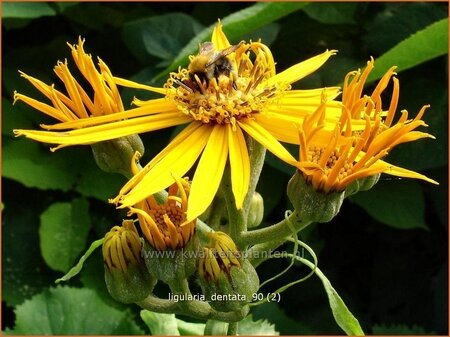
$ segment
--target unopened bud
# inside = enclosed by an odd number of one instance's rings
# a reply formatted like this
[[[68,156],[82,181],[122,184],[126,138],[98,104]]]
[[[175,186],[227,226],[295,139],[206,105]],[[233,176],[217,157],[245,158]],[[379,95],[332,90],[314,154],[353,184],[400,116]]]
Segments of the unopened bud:
[[[254,192],[250,205],[248,213],[247,222],[247,227],[249,228],[253,228],[258,226],[261,224],[264,214],[264,201],[262,197],[258,192]]]
[[[213,232],[209,234],[210,238],[210,243],[203,248],[203,254],[199,260],[198,267],[199,279],[203,292],[210,304],[215,310],[224,312],[242,309],[248,303],[252,301],[252,295],[259,289],[259,278],[254,268],[249,261],[243,258],[231,238],[223,232]]]
[[[142,242],[132,220],[124,220],[122,226],[115,226],[106,234],[102,249],[105,266],[105,281],[109,292],[114,299],[120,302],[127,303],[131,303],[143,300],[151,293],[155,284],[155,280],[151,277],[146,268],[141,255]]]
[[[97,164],[103,171],[113,173],[118,173],[128,177],[132,176],[130,165],[130,163],[136,151],[144,154],[144,146],[138,134],[128,136],[106,141],[99,142],[91,145],[94,157]]]

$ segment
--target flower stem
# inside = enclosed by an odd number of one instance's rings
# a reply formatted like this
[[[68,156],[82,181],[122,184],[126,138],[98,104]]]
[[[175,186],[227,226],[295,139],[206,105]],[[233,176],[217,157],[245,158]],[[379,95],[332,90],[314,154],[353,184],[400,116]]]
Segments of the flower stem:
[[[246,232],[241,235],[241,241],[243,245],[252,245],[259,244],[267,242],[276,242],[280,240],[284,242],[286,237],[290,236],[292,234],[291,230],[288,225],[288,220],[292,223],[294,227],[297,232],[309,225],[312,222],[300,219],[297,212],[295,211],[286,219],[284,219],[276,224],[267,227]]]

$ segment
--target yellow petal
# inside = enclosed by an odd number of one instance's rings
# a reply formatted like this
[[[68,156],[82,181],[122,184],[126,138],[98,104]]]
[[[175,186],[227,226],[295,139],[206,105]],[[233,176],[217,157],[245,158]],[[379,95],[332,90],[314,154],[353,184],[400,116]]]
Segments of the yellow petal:
[[[292,90],[288,91],[284,94],[283,98],[317,98],[319,101],[320,104],[323,95],[325,94],[326,98],[330,100],[334,99],[341,93],[339,87],[325,87],[323,88],[312,89],[302,90]]]
[[[390,164],[381,160],[379,160],[374,164],[371,166],[376,169],[379,167],[385,167],[384,173],[396,176],[408,178],[419,179],[438,185],[440,184],[436,181],[427,177],[426,176],[416,172],[403,168]]]
[[[231,46],[226,36],[223,32],[222,29],[222,25],[220,21],[219,21],[215,28],[214,28],[211,40],[216,50],[221,50],[227,48]]]
[[[295,123],[293,118],[291,121],[270,116],[265,116],[260,114],[254,116],[257,123],[273,135],[277,140],[288,143],[295,144],[299,144],[299,139],[298,130],[296,124],[300,123],[302,119],[298,119],[297,123]]]
[[[253,138],[282,160],[289,164],[296,166],[297,162],[294,158],[278,141],[275,137],[274,137],[265,129],[256,122],[249,119],[238,121],[239,126]]]
[[[118,197],[112,201],[116,203],[119,201],[120,197],[129,192],[147,173],[154,166],[165,157],[165,156],[187,140],[194,132],[200,128],[204,124],[197,122],[192,122],[177,135],[165,148],[150,161],[147,165],[136,174],[123,186],[119,193]]]
[[[217,191],[222,178],[228,155],[228,139],[227,128],[221,125],[215,125],[209,137],[207,144],[199,162],[194,176],[192,182],[189,198],[189,203],[187,213],[187,222],[192,221],[203,213],[211,203]]]
[[[178,111],[175,105],[163,98],[159,99],[150,100],[145,106],[111,114],[86,118],[53,125],[42,125],[42,127],[48,130],[58,130],[82,128],[98,125],[121,120],[151,115],[159,113],[172,113]]]
[[[227,126],[228,131],[229,157],[230,161],[232,190],[234,195],[237,209],[241,209],[248,190],[250,175],[250,163],[245,138],[240,128],[238,127],[233,131],[231,125]]]
[[[69,145],[85,145],[135,134],[162,129],[168,127],[187,123],[192,119],[182,115],[178,112],[151,116],[141,117],[133,119],[121,121],[117,122],[64,132],[41,131],[27,130],[13,130],[16,136],[24,135],[29,138],[42,142],[54,144]]]
[[[288,83],[290,84],[299,80],[307,76],[315,71],[323,65],[327,61],[329,57],[336,54],[336,50],[328,50],[323,53],[308,59],[293,66],[276,75],[268,80],[267,83],[269,85],[273,85],[277,83]]]
[[[154,87],[147,85],[142,84],[132,81],[117,77],[113,77],[114,81],[117,85],[138,89],[141,89],[150,91],[165,95],[166,93],[166,89],[162,88]]]
[[[200,155],[207,142],[212,130],[208,125],[202,125],[193,132],[182,142],[171,148],[167,151],[165,156],[162,158],[149,170],[144,167],[145,176],[139,181],[135,185],[128,194],[124,195],[120,201],[122,207],[131,206],[151,195],[168,187],[174,182],[174,177],[181,177],[192,167],[197,159]]]

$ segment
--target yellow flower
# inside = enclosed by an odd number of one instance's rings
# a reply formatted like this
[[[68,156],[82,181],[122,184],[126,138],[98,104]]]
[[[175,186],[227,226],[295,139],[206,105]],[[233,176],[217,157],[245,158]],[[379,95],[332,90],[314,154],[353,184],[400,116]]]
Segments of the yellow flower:
[[[200,276],[207,281],[217,281],[222,272],[229,274],[231,267],[236,266],[240,267],[242,265],[239,261],[240,253],[232,239],[226,234],[222,232],[212,232],[207,234],[210,240],[209,244],[203,248],[202,257],[198,263],[198,271]]]
[[[114,226],[105,236],[104,242],[102,247],[102,251],[105,264],[111,270],[127,271],[130,264],[136,265],[142,262],[141,253],[141,242],[137,231],[132,220],[124,220],[121,226]]]
[[[189,67],[172,74],[163,88],[154,88],[115,78],[115,84],[149,90],[165,95],[165,98],[146,101],[134,100],[138,108],[105,116],[84,118],[74,123],[66,122],[53,127],[64,132],[16,130],[16,134],[23,135],[39,141],[64,145],[86,144],[182,124],[189,123],[171,143],[124,186],[115,202],[120,202],[123,207],[130,207],[172,184],[173,176],[181,177],[199,160],[192,184],[187,218],[190,222],[205,211],[217,192],[227,160],[230,164],[232,187],[237,209],[242,208],[250,178],[250,165],[245,135],[254,139],[285,162],[296,165],[296,160],[278,141],[298,144],[297,122],[312,111],[320,104],[321,91],[326,90],[328,96],[334,98],[338,93],[338,88],[331,88],[307,90],[291,90],[291,84],[310,74],[322,66],[336,51],[328,51],[297,64],[277,74],[275,70],[275,62],[269,48],[260,42],[241,43],[233,47],[228,41],[219,22],[213,31],[211,43],[201,45],[200,59],[192,56]],[[340,110],[338,102],[330,101],[328,109]],[[67,131],[74,128],[81,129]]]
[[[149,243],[157,250],[176,249],[184,247],[193,235],[195,230],[195,220],[191,221],[186,221],[186,215],[190,186],[186,179],[180,179],[174,178],[176,182],[169,187],[167,201],[160,204],[152,194],[144,200],[137,203],[134,207],[130,207],[130,214],[137,214],[142,232]],[[137,164],[140,155],[137,151],[132,162],[132,173],[136,175],[139,171]]]
[[[382,78],[370,96],[362,96],[362,91],[368,75],[375,65],[372,59],[362,74],[358,71],[349,73],[346,77],[343,88],[342,111],[340,121],[335,126],[333,131],[326,130],[325,125],[326,106],[323,102],[312,115],[305,118],[299,129],[300,139],[299,169],[316,190],[325,192],[342,191],[352,182],[358,179],[382,173],[403,177],[420,179],[437,184],[434,180],[428,178],[416,172],[392,165],[382,160],[394,147],[402,143],[414,141],[423,138],[434,138],[432,135],[414,130],[421,126],[426,126],[422,118],[427,106],[423,107],[414,119],[408,119],[408,112],[404,109],[397,122],[393,123],[399,96],[399,81],[393,77],[393,89],[391,101],[387,111],[382,110],[381,94],[386,88],[394,73],[395,68],[391,68]],[[353,122],[361,119],[365,119],[365,126],[363,130],[353,130]],[[313,168],[313,164],[319,165],[320,169]]]
[[[101,127],[88,129],[96,132],[97,138],[93,139],[82,129],[87,125],[86,121],[93,119],[102,123],[112,120],[117,121],[117,127],[130,126],[130,122],[122,119],[146,114],[146,108],[137,108],[124,112],[124,107],[116,83],[120,82],[126,85],[129,81],[115,78],[106,64],[98,57],[98,63],[99,69],[96,68],[91,55],[84,52],[84,39],[79,38],[78,45],[69,45],[73,59],[78,69],[90,86],[87,92],[74,77],[69,69],[67,61],[63,62],[58,61],[54,71],[59,79],[63,82],[66,93],[57,90],[53,84],[49,85],[22,72],[21,75],[50,100],[52,105],[47,104],[22,94],[15,92],[13,102],[22,101],[49,116],[61,122],[53,125],[41,125],[43,129],[52,130],[79,129],[71,132],[72,142],[55,141],[51,132],[26,130],[14,130],[15,135],[23,135],[39,141],[60,144],[51,151],[74,144],[91,144],[97,142],[99,138],[112,139],[148,130],[136,125],[136,132],[116,130],[105,130]],[[139,87],[147,89],[152,87],[142,85]],[[88,92],[94,92],[91,97]],[[64,132],[60,137],[64,138]]]

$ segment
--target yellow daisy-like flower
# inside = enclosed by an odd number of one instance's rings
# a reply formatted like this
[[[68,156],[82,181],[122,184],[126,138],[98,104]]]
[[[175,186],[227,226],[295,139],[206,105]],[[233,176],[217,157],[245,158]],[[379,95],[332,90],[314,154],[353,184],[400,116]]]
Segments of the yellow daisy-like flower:
[[[213,32],[211,42],[200,46],[200,55],[191,58],[190,66],[171,75],[164,88],[155,88],[134,83],[114,77],[115,84],[154,91],[166,97],[147,101],[134,100],[138,108],[108,115],[81,119],[75,122],[64,122],[48,128],[65,132],[16,130],[16,135],[23,135],[39,141],[63,145],[88,144],[137,133],[188,123],[187,127],[160,153],[124,186],[115,202],[120,202],[123,207],[130,207],[172,184],[174,176],[181,177],[199,160],[192,183],[189,206],[187,210],[187,221],[191,221],[205,211],[217,192],[227,160],[230,164],[232,188],[237,208],[241,208],[248,189],[250,174],[249,156],[245,139],[245,134],[254,139],[285,162],[296,165],[296,159],[281,145],[280,141],[298,144],[298,134],[295,125],[302,118],[313,111],[320,103],[322,90],[326,90],[328,96],[332,98],[338,96],[339,88],[304,90],[291,90],[290,85],[320,68],[336,51],[328,51],[297,64],[277,74],[275,70],[275,62],[269,48],[260,42],[241,43],[233,46],[228,41],[219,22]],[[340,108],[338,102],[329,101],[329,110]]]
[[[157,250],[176,249],[184,247],[195,233],[195,220],[187,222],[186,215],[190,186],[186,179],[180,179],[174,178],[176,182],[169,187],[167,201],[160,204],[152,194],[144,200],[137,203],[134,207],[130,207],[130,214],[137,214],[142,232],[149,243]],[[132,173],[136,175],[139,171],[137,163],[141,155],[136,151],[132,163]]]
[[[362,96],[362,91],[368,75],[375,65],[372,59],[362,74],[358,71],[349,73],[344,82],[341,119],[332,132],[325,130],[326,105],[323,103],[312,115],[305,118],[299,129],[300,139],[299,169],[316,190],[325,192],[342,191],[352,182],[358,179],[382,173],[403,177],[420,179],[437,184],[434,180],[428,178],[416,172],[392,165],[382,160],[394,147],[402,143],[414,141],[423,138],[434,138],[431,134],[413,130],[421,126],[426,126],[422,118],[427,106],[423,107],[414,119],[408,119],[408,112],[404,109],[399,119],[394,124],[394,119],[399,97],[399,81],[393,77],[393,89],[391,102],[387,111],[382,110],[381,94],[386,88],[394,73],[395,68],[391,68],[382,78],[370,96]],[[365,128],[361,131],[356,131],[352,129],[353,120],[365,118]],[[318,165],[321,169],[305,169],[307,163]]]

